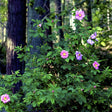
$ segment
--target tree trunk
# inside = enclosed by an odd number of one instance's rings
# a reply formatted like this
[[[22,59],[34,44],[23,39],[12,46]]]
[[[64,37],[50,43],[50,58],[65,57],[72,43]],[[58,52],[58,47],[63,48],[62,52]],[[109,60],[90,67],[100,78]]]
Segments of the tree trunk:
[[[92,0],[87,0],[87,15],[88,21],[91,27],[92,27],[92,11],[91,6],[92,4]]]
[[[16,46],[22,46],[22,48],[25,44],[26,38],[25,39],[26,35],[26,32],[25,34],[26,30],[26,0],[8,0],[8,30],[7,45],[6,60],[6,74],[13,74],[15,71],[20,70],[20,73],[23,74],[24,72],[25,63],[23,62],[19,62],[21,61],[17,58],[17,54],[14,50]]]
[[[69,17],[70,21],[70,25],[74,31],[76,30],[75,23],[74,24],[75,17],[72,12],[73,10],[75,13],[75,9],[74,8],[71,12]],[[72,1],[73,5],[75,5],[75,1]]]
[[[110,7],[110,1],[108,0],[105,1],[109,2],[109,4],[106,6],[108,6],[107,9],[107,30],[110,31],[110,10],[109,12]]]
[[[16,46],[21,46],[22,44],[22,48],[25,44],[26,38],[25,39],[26,35],[25,33],[26,29],[26,1],[24,0],[9,0],[8,3],[8,31],[7,46],[7,57],[6,55],[7,61],[7,65],[6,69],[7,73],[6,71],[7,74],[11,74],[17,70],[20,70],[20,73],[23,73],[23,67],[24,63],[19,61],[18,57],[17,59],[17,54],[14,50]]]
[[[58,28],[60,26],[62,26],[62,16],[60,16],[61,12],[61,0],[55,0],[56,9],[57,19],[60,21],[58,22],[57,23]],[[61,29],[59,29],[59,34],[60,40],[64,38],[63,30]]]
[[[45,17],[46,14],[50,13],[50,5],[49,0],[35,0],[33,4],[31,5],[33,6],[28,6],[28,27],[27,31],[28,43],[29,44],[33,46],[33,48],[31,50],[32,55],[34,53],[38,54],[41,52],[35,47],[40,46],[41,46],[43,42],[42,41],[40,37],[35,37],[35,38],[30,36],[30,32],[29,29],[35,30],[35,27],[34,29],[32,19],[36,20],[36,19],[40,20],[44,19],[42,18]],[[45,13],[41,14],[36,11],[35,8],[39,8],[39,7],[43,8],[44,11],[45,9]],[[49,28],[50,29],[46,31],[47,36],[50,32],[51,34],[51,29]],[[28,0],[28,5],[30,2],[30,0]],[[50,42],[49,44],[51,44]]]
[[[65,8],[65,0],[63,0],[62,5],[62,9],[64,12]],[[62,18],[64,25],[65,23],[65,15],[63,15]]]

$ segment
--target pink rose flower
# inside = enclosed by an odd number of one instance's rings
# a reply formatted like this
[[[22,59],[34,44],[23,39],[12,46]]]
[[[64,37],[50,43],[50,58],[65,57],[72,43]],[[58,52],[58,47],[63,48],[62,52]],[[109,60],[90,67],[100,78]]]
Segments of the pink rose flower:
[[[80,10],[81,11],[76,11],[76,13],[75,18],[79,20],[82,20],[85,16],[85,15],[84,11]]]
[[[64,50],[62,50],[60,54],[63,59],[67,58],[69,54],[68,55],[68,51]]]
[[[52,90],[52,93],[54,93],[54,90]]]
[[[4,103],[6,103],[10,101],[10,98],[8,94],[5,94],[1,96],[1,101]]]
[[[99,69],[100,64],[96,61],[94,61],[93,66],[95,69]]]
[[[39,24],[38,27],[41,27],[43,25]]]
[[[45,59],[48,60],[48,58]]]

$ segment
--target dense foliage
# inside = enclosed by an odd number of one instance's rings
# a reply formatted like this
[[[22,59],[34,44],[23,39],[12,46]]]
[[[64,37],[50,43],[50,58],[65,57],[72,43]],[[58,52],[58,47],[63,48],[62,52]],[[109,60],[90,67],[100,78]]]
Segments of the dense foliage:
[[[111,95],[112,91],[112,84],[109,80],[109,83],[106,83],[107,79],[112,80],[112,70],[107,66],[103,65],[103,61],[99,57],[100,53],[97,49],[97,44],[98,46],[100,40],[99,36],[99,32],[95,29],[91,29],[91,28],[84,25],[86,18],[84,12],[73,12],[76,18],[74,21],[76,29],[77,30],[73,31],[70,26],[65,25],[61,27],[54,27],[58,20],[46,19],[47,22],[35,20],[32,21],[35,22],[34,27],[37,27],[36,31],[32,30],[31,31],[34,38],[38,36],[43,40],[43,44],[41,47],[37,46],[41,53],[37,55],[29,53],[33,46],[27,46],[23,48],[17,46],[16,51],[19,52],[24,50],[27,54],[18,54],[18,58],[22,60],[26,61],[26,67],[25,72],[22,76],[18,71],[11,75],[7,75],[1,76],[0,81],[2,86],[0,88],[0,93],[2,96],[0,104],[0,109],[4,108],[8,112],[22,112],[24,111],[29,112],[42,110],[41,111],[65,112],[74,112],[72,111],[81,112],[107,112],[111,111],[112,97]],[[13,93],[14,84],[22,80],[22,85],[21,89],[14,94]],[[62,40],[57,40],[58,36],[57,32],[59,29],[63,29],[65,38]],[[52,33],[48,38],[45,34],[45,30],[52,26]],[[47,44],[53,40],[53,47]],[[82,14],[84,16],[81,18]]]

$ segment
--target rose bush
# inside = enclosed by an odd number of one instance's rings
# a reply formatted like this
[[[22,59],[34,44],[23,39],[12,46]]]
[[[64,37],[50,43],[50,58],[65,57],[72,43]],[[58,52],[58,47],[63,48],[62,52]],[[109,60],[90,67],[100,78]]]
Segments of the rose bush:
[[[28,112],[39,111],[68,112],[75,112],[73,111],[80,112],[106,112],[111,111],[110,107],[112,99],[111,92],[112,94],[112,89],[111,84],[107,84],[107,82],[105,86],[105,81],[108,77],[112,80],[112,71],[110,68],[100,64],[103,61],[97,58],[96,51],[96,47],[99,41],[95,39],[99,38],[96,29],[90,30],[90,27],[84,26],[84,18],[86,19],[85,13],[81,10],[77,10],[74,14],[76,19],[74,20],[76,28],[74,32],[70,26],[64,25],[61,27],[55,27],[55,23],[59,20],[46,19],[46,23],[42,21],[41,22],[37,20],[32,20],[35,22],[34,26],[37,26],[37,30],[33,32],[32,36],[38,36],[45,41],[41,47],[37,46],[40,50],[40,54],[37,55],[29,53],[32,46],[28,46],[23,48],[17,47],[16,50],[18,52],[22,49],[27,53],[25,55],[19,53],[17,58],[23,59],[26,63],[25,73],[22,75],[18,73],[18,71],[14,74],[9,76],[5,76],[5,78],[1,77],[2,86],[0,93],[2,95],[7,93],[10,97],[10,101],[4,104],[1,100],[0,105],[1,110],[4,107],[7,111],[12,112],[21,112],[25,111]],[[12,95],[12,89],[15,83],[19,82],[21,79],[22,85],[21,90],[16,93]],[[65,38],[60,40],[61,41],[56,42],[58,33],[56,33],[60,28],[63,29]],[[52,27],[52,34],[47,37],[45,34],[46,29],[47,28]],[[53,41],[53,47],[49,46],[48,42],[50,42]]]

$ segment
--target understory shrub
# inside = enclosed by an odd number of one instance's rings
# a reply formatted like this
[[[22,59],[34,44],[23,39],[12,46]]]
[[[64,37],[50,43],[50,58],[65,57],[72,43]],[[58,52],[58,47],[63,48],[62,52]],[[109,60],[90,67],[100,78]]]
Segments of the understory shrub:
[[[37,47],[41,53],[37,55],[29,53],[33,46],[29,45],[23,48],[19,47],[16,48],[16,51],[19,52],[24,50],[27,54],[18,54],[18,58],[22,61],[22,60],[26,61],[26,66],[25,71],[23,75],[19,74],[19,71],[16,71],[15,74],[1,76],[0,81],[1,86],[0,89],[0,94],[2,97],[0,104],[0,109],[4,108],[8,112],[21,112],[25,111],[33,112],[37,111],[46,112],[48,111],[53,112],[110,112],[112,105],[112,83],[108,83],[108,79],[112,80],[112,70],[107,66],[103,65],[103,59],[101,60],[98,55],[98,52],[96,52],[96,47],[98,45],[100,38],[98,33],[94,27],[94,29],[84,24],[87,18],[82,10],[77,10],[74,14],[76,18],[74,21],[76,29],[77,30],[73,31],[70,26],[64,25],[60,27],[54,27],[58,20],[46,19],[47,22],[36,20],[32,20],[35,22],[33,27],[37,27],[37,31],[31,30],[33,37],[40,37],[43,41],[43,45]],[[19,91],[13,94],[14,83],[15,84],[21,80],[22,81],[22,85]],[[63,29],[65,38],[57,41],[59,34],[57,33],[59,29]],[[50,26],[52,29],[52,34],[47,37],[45,32]],[[53,46],[48,46],[51,41],[53,42]]]

